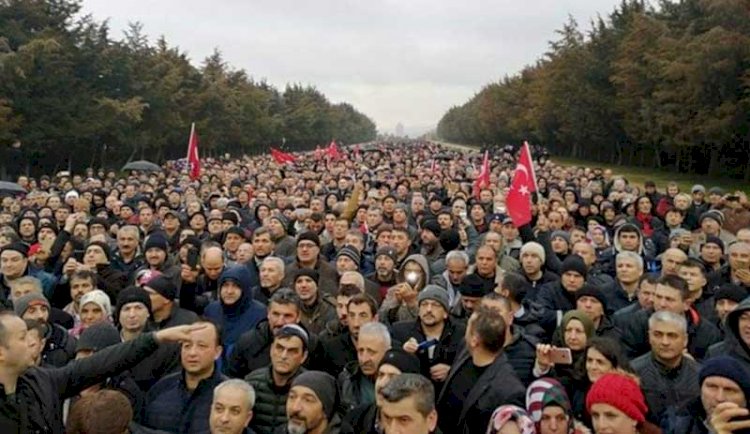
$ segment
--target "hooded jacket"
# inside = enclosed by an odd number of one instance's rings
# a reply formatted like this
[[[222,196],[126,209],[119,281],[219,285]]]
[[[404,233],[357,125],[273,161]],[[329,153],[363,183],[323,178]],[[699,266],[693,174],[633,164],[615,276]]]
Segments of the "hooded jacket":
[[[387,325],[390,325],[400,321],[408,321],[417,319],[419,310],[415,307],[409,307],[399,303],[395,297],[395,291],[396,285],[388,290],[387,296],[383,301],[379,313],[379,319]],[[418,264],[423,271],[425,277],[420,288],[417,290],[421,291],[425,286],[431,282],[431,278],[429,266],[425,257],[419,254],[414,254],[407,257],[404,261],[399,270],[397,281],[404,282],[405,265],[410,261]]]
[[[239,265],[224,269],[219,279],[219,292],[222,285],[228,281],[235,281],[241,288],[241,296],[234,304],[228,305],[220,298],[210,303],[203,312],[206,317],[222,325],[223,330],[222,339],[225,357],[231,353],[236,342],[242,334],[253,329],[262,320],[266,317],[266,307],[253,299],[251,292],[251,276],[247,267]]]
[[[748,369],[750,369],[750,346],[742,340],[739,330],[739,319],[744,312],[750,311],[750,298],[745,298],[733,311],[729,313],[726,319],[724,340],[710,347],[706,358],[710,358],[722,355],[728,355],[736,359],[740,362]]]
[[[650,239],[645,239],[638,226],[631,223],[625,223],[617,228],[614,233],[613,240],[613,246],[603,252],[599,257],[596,266],[603,272],[614,278],[616,274],[615,260],[617,255],[623,250],[619,240],[619,234],[623,228],[635,228],[638,234],[640,243],[636,252],[643,258],[645,271],[651,271],[648,264],[653,261],[655,247],[653,243]]]

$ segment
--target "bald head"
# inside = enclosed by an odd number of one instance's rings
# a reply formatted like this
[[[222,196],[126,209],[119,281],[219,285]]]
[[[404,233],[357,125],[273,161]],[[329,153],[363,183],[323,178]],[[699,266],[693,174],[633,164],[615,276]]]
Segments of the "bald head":
[[[224,257],[223,250],[219,247],[212,246],[205,249],[203,252],[201,260],[201,266],[206,276],[212,280],[217,280],[223,270],[224,264]]]

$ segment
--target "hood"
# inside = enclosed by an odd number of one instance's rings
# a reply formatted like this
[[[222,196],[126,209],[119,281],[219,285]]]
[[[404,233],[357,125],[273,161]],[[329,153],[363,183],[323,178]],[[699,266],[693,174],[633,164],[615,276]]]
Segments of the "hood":
[[[238,283],[242,291],[242,294],[238,302],[231,306],[225,305],[223,301],[221,301],[222,308],[226,314],[231,314],[238,310],[243,311],[249,306],[251,299],[251,275],[249,269],[243,265],[236,265],[225,269],[224,270],[218,280],[218,288],[219,292],[221,287],[226,281],[233,281]]]
[[[750,297],[743,300],[733,311],[729,313],[726,319],[726,330],[728,331],[725,338],[728,344],[740,344],[746,352],[750,352],[750,348],[742,340],[739,331],[739,319],[742,314],[747,311],[750,311]]]
[[[398,281],[404,282],[404,274],[405,264],[410,261],[418,264],[424,272],[425,276],[424,286],[430,283],[431,277],[428,262],[425,256],[420,254],[414,254],[407,257],[402,264],[398,273]]]
[[[639,238],[639,245],[637,253],[640,255],[643,255],[644,249],[644,240],[643,235],[640,229],[635,225],[631,223],[625,223],[618,227],[615,231],[612,243],[615,249],[615,252],[619,253],[622,249],[619,240],[619,234],[622,228],[626,227],[631,228],[635,228],[638,234]]]

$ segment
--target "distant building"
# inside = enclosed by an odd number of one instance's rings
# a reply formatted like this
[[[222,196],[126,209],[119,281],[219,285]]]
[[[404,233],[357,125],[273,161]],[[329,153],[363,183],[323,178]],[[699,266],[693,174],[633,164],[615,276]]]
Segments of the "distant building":
[[[398,137],[404,137],[405,135],[404,128],[403,124],[399,122],[396,126],[395,129],[395,135]]]

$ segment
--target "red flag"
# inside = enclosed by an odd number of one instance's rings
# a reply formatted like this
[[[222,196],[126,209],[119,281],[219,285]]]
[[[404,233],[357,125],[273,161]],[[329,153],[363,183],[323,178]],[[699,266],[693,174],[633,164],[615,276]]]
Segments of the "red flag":
[[[279,164],[293,163],[297,160],[292,154],[287,153],[271,148],[271,154],[275,161]]]
[[[326,155],[330,157],[332,159],[339,159],[341,156],[340,152],[336,144],[335,140],[332,140],[332,141],[326,150]]]
[[[187,157],[189,169],[189,174],[192,181],[200,177],[201,168],[198,150],[198,136],[195,130],[195,124],[192,122],[190,135],[189,139],[188,152]]]
[[[529,223],[532,219],[531,202],[531,193],[536,191],[536,181],[529,146],[525,141],[523,146],[510,188],[506,200],[506,204],[509,215],[513,221],[514,226],[518,228]]]
[[[489,187],[490,183],[490,166],[488,158],[488,151],[485,152],[482,165],[480,173],[476,180],[474,181],[475,195],[478,199],[481,189]]]

